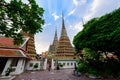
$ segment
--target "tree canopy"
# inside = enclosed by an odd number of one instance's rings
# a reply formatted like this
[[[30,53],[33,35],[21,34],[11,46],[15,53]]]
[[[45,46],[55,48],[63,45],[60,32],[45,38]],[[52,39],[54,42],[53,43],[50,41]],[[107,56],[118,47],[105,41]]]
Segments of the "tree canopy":
[[[84,25],[84,29],[80,32],[74,37],[73,43],[75,47],[76,51],[83,50],[81,55],[79,56],[81,57],[78,65],[78,71],[83,72],[81,73],[86,73],[91,74],[97,76],[102,76],[104,78],[109,78],[111,76],[115,78],[118,78],[116,77],[120,76],[120,69],[119,71],[120,63],[120,29],[120,7],[112,12],[104,15],[98,18],[94,18],[89,21]],[[108,54],[108,53],[113,53],[109,55]]]
[[[23,1],[21,0],[10,0],[10,2],[6,2],[6,0],[1,0],[0,3],[0,34],[4,36],[14,38],[14,42],[15,44],[19,44],[22,43],[22,39],[23,39],[21,34],[18,32],[21,30],[24,32],[31,34],[34,34],[42,31],[42,26],[44,23],[43,17],[44,9],[38,6],[36,2],[34,1],[36,0],[28,0],[28,3],[21,2]]]
[[[84,29],[80,32],[74,37],[73,43],[77,51],[78,51],[84,48],[89,48],[96,51],[109,52],[120,52],[120,44],[119,46],[120,42],[120,8],[117,9],[110,13],[102,16],[99,18],[95,18],[89,21],[84,25]]]

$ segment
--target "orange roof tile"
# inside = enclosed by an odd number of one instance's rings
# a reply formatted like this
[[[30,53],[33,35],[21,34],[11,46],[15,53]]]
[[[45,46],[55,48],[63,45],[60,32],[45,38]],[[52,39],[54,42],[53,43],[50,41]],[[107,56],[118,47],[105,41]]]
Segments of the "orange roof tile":
[[[8,50],[4,49],[6,50],[2,49],[4,50],[0,50],[0,57],[26,57],[24,56],[23,56],[19,50]]]
[[[0,57],[21,57],[28,58],[29,60],[29,56],[25,53],[27,52],[23,50],[25,49],[19,48],[20,45],[16,46],[18,45],[14,45],[14,41],[13,38],[0,37]]]
[[[3,47],[11,47],[15,46],[13,40],[13,38],[0,37],[0,46]]]

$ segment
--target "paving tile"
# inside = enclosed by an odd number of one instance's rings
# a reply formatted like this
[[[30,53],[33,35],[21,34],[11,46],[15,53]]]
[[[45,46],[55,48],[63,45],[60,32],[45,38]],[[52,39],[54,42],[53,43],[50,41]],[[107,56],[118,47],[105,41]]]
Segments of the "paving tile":
[[[71,74],[73,74],[73,69],[65,69],[63,70],[58,70],[46,71],[48,70],[44,71],[30,71],[32,72],[29,71],[21,74],[17,76],[16,76],[14,80],[93,80],[95,79],[90,79],[84,76],[77,77]]]

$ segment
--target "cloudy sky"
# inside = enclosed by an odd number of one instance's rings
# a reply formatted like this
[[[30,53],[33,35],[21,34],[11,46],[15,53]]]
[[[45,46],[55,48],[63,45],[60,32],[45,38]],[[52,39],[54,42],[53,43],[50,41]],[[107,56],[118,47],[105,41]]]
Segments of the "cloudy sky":
[[[36,0],[37,4],[41,7],[43,7],[45,11],[44,15],[45,23],[43,27],[43,32],[35,35],[35,42],[36,50],[38,54],[41,54],[41,52],[44,52],[48,50],[49,46],[52,42],[54,37],[55,29],[57,29],[58,35],[58,37],[60,37],[61,29],[61,19],[62,11],[64,15],[65,25],[66,29],[71,42],[72,44],[73,38],[77,33],[83,29],[82,22],[83,21],[85,23],[89,20],[95,17],[99,17],[116,9],[120,7],[120,0]]]

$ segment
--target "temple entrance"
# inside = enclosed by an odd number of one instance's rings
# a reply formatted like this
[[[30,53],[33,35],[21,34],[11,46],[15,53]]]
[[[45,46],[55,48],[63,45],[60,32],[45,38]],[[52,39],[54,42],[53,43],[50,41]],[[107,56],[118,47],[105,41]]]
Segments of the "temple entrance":
[[[9,58],[0,58],[0,75],[3,71],[5,66],[8,59]]]
[[[52,59],[50,57],[47,61],[47,68],[50,72],[52,65]]]

